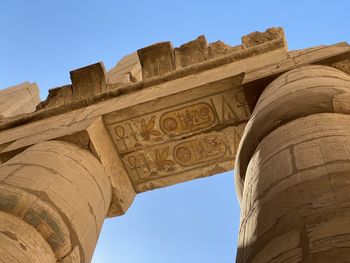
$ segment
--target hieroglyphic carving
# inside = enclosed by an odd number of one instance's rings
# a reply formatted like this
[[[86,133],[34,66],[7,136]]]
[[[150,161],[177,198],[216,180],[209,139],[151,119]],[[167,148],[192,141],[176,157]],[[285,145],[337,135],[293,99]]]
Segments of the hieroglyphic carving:
[[[222,134],[214,134],[216,135],[207,136],[203,138],[195,139],[185,142],[180,143],[174,147],[174,158],[177,163],[182,166],[190,166],[198,164],[217,159],[224,156],[227,150],[227,145],[225,136]]]
[[[136,186],[143,183],[166,177],[172,176],[203,167],[227,161],[234,161],[236,151],[242,133],[244,128],[244,124],[239,126],[226,128],[223,132],[211,132],[207,134],[202,134],[177,142],[169,142],[141,149],[131,153],[125,154],[122,159],[133,183]]]
[[[127,120],[110,121],[107,125],[120,153],[124,154],[141,148],[163,143],[172,140],[176,139],[177,136],[181,137],[186,136],[206,130],[218,125],[238,124],[248,119],[250,114],[242,88],[231,88],[227,90],[216,93],[211,95],[168,108],[164,108],[152,113],[152,107],[150,107],[150,112]]]
[[[162,136],[161,132],[155,128],[156,115],[152,115],[150,116],[145,116],[126,122],[121,123],[113,127],[112,136],[115,140],[119,152],[125,152],[131,149],[136,148],[142,146],[145,142],[150,141],[155,142],[164,140],[159,136]]]
[[[242,88],[235,93],[235,99],[237,103],[237,107],[240,108],[242,108],[244,111],[246,117],[249,118],[250,114],[249,106],[244,92]]]
[[[154,129],[155,123],[155,115],[153,115],[147,123],[146,125],[146,119],[141,119],[141,132],[140,134],[142,138],[146,141],[150,140],[151,135],[156,136],[162,135],[160,133],[160,132]]]
[[[171,136],[179,135],[190,132],[202,129],[211,126],[215,121],[215,116],[213,108],[210,104],[201,102],[193,105],[187,106],[163,113],[160,117],[160,127],[164,134]]]
[[[161,147],[148,149],[127,155],[123,159],[124,162],[129,173],[133,179],[133,181],[142,181],[147,180],[151,178],[157,178],[169,172],[176,170],[175,166],[176,164],[172,156],[169,156],[170,146],[166,145]]]

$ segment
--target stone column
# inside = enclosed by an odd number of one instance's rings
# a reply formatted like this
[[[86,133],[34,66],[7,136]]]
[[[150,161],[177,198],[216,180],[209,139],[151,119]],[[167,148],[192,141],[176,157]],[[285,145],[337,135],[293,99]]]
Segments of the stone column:
[[[49,141],[40,143],[29,148],[0,166],[0,262],[16,262],[27,263],[38,262],[42,263],[57,262],[69,263],[74,262],[90,262],[103,222],[109,208],[111,199],[111,188],[110,181],[101,164],[90,152],[70,143],[58,141]]]
[[[238,263],[291,262],[350,262],[350,115],[348,115],[350,107],[350,76],[331,67],[310,65],[287,72],[271,83],[263,92],[248,123],[240,144],[236,162],[236,181],[237,191],[241,201],[241,222],[237,258]]]

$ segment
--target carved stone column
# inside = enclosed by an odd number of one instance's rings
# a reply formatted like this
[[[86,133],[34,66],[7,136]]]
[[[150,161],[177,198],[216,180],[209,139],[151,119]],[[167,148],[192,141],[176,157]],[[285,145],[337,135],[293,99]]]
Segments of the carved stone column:
[[[111,186],[110,181],[101,164],[90,152],[70,143],[58,141],[46,141],[33,146],[24,151],[0,166],[0,262],[41,262],[45,263],[54,262],[90,262],[103,222],[109,208],[111,199]]]
[[[263,92],[248,123],[240,144],[236,162],[236,183],[238,194],[241,199],[241,223],[237,259],[238,263],[289,262],[350,262],[350,115],[345,114],[350,111],[350,76],[340,71],[330,67],[310,65],[287,72],[271,83]]]

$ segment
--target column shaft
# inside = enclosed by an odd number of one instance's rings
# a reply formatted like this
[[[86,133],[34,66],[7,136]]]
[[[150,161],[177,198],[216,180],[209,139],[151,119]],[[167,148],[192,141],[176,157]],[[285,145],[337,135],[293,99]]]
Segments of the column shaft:
[[[350,115],[345,114],[344,107],[337,107],[334,98],[350,94],[350,76],[334,69],[322,66],[308,66],[285,73],[268,86],[261,96],[246,129],[240,145],[237,163],[237,181],[238,193],[241,193],[241,223],[237,256],[237,263],[289,262],[350,262]]]
[[[0,232],[0,242],[9,244],[0,248],[0,259],[5,258],[9,251],[14,255],[26,254],[28,259],[24,261],[17,259],[18,262],[55,262],[59,260],[66,262],[90,262],[104,219],[108,211],[111,199],[111,188],[110,181],[101,164],[90,152],[70,143],[54,141],[40,143],[29,148],[0,166]],[[10,218],[19,222],[19,227],[12,228]],[[4,241],[11,239],[11,242]]]

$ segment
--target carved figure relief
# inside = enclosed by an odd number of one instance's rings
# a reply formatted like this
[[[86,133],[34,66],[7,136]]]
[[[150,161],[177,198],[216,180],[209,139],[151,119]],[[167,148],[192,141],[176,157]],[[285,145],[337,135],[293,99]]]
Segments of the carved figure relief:
[[[157,171],[162,171],[166,170],[166,167],[171,167],[176,164],[175,163],[175,162],[171,160],[168,160],[169,152],[169,147],[166,147],[162,149],[156,149],[155,152],[155,156],[154,163],[156,167]]]
[[[160,132],[154,129],[155,123],[155,115],[153,115],[150,120],[149,120],[147,124],[145,118],[142,118],[141,121],[141,130],[140,134],[143,138],[145,141],[149,141],[151,137],[151,135],[156,136],[160,136],[161,134]]]

